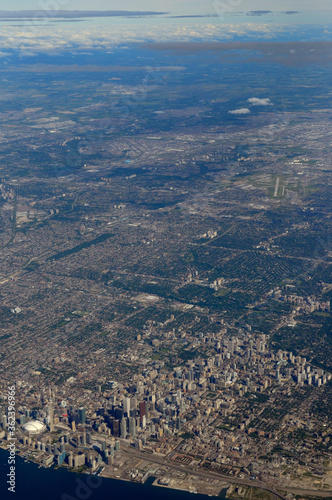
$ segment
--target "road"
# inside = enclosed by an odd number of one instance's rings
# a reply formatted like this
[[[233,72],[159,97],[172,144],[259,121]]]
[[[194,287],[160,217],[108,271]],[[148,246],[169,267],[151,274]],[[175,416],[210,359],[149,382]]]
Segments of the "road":
[[[284,500],[288,500],[285,496],[275,490],[268,484],[252,480],[237,478],[233,478],[229,476],[206,470],[192,467],[174,462],[169,461],[161,457],[156,456],[156,455],[144,452],[140,452],[132,448],[122,446],[122,450],[128,452],[133,457],[165,467],[177,470],[177,471],[181,470],[186,473],[207,479],[207,478],[223,480],[226,482],[245,486],[256,487],[274,494],[274,498],[278,498]]]
[[[154,454],[152,454],[145,452],[140,452],[130,447],[126,447],[121,441],[122,450],[130,453],[133,457],[165,467],[177,470],[177,471],[181,470],[186,473],[204,478],[219,479],[232,484],[236,484],[244,486],[256,487],[273,494],[273,500],[280,499],[287,500],[286,496],[285,496],[274,488],[271,484],[253,480],[237,478],[206,470],[192,467],[167,460]],[[311,496],[325,498],[332,498],[332,490],[328,490],[324,491],[286,487],[279,488],[286,492],[303,496]]]

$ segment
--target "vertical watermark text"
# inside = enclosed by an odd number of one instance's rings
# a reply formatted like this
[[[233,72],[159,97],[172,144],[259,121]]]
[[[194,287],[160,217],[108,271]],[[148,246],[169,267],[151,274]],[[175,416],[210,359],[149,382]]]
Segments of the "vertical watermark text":
[[[9,472],[7,473],[7,477],[8,491],[15,493],[16,483],[16,462],[15,458],[16,450],[15,437],[16,423],[15,416],[16,414],[15,385],[8,387],[8,393],[7,397],[8,403],[8,421],[7,425],[8,433],[8,441],[7,448],[9,452],[8,462],[9,468]]]

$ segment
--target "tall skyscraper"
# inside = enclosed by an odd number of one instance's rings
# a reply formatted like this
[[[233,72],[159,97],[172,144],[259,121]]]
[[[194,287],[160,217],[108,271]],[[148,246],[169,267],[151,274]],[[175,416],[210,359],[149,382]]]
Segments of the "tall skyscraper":
[[[70,454],[69,452],[68,459],[68,463],[69,467],[73,467],[74,465],[74,457],[72,451]]]
[[[125,439],[127,435],[127,422],[126,418],[123,417],[120,424],[120,432],[121,438]]]
[[[142,423],[143,416],[145,416],[146,418],[147,412],[147,408],[145,400],[144,402],[139,402],[139,410],[140,422]]]
[[[49,418],[50,422],[49,424],[50,432],[54,432],[54,417],[53,406],[53,402],[54,401],[50,400],[49,409]]]
[[[136,409],[137,405],[137,399],[135,398],[131,398],[131,409],[134,410]]]
[[[131,417],[129,419],[129,433],[131,437],[135,437],[136,435],[136,425],[135,418]]]
[[[89,443],[89,446],[92,442],[92,436],[90,432],[87,432],[86,435],[86,441],[88,445]]]
[[[78,422],[81,424],[85,424],[86,422],[86,411],[85,407],[80,407],[78,410]]]
[[[120,433],[120,420],[114,418],[112,428],[112,432],[113,436],[118,437],[119,437]]]
[[[128,417],[130,416],[130,398],[126,397],[123,400],[123,407],[124,415]]]
[[[120,420],[122,419],[124,412],[122,408],[115,408],[114,415],[115,413],[115,419]]]

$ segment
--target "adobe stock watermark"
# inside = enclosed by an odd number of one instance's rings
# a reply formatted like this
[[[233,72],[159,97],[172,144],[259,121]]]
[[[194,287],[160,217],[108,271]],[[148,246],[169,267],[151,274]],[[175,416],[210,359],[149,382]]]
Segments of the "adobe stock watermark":
[[[11,385],[13,386],[8,386],[8,393],[7,397],[8,401],[8,421],[7,426],[8,430],[8,434],[7,441],[8,439],[7,449],[9,452],[8,462],[9,468],[9,472],[7,476],[8,491],[12,493],[16,493],[16,442],[15,434],[16,428],[16,422],[15,418],[16,412],[16,400],[15,398],[16,394],[15,385]]]
[[[243,2],[243,0],[214,0],[212,5],[215,12],[218,18],[222,20],[224,19],[225,14],[234,12],[236,8],[240,6]]]
[[[48,21],[57,16],[61,12],[62,8],[67,6],[72,0],[39,0],[38,5],[41,9],[33,11],[33,15],[27,19],[24,19],[22,25],[20,25],[20,36],[13,38],[7,38],[7,43],[9,43],[11,48],[19,52],[26,48],[23,44],[24,37],[28,35],[33,35],[34,37],[43,35],[40,28],[46,26]],[[24,32],[22,34],[22,28],[24,28]]]
[[[61,495],[61,500],[88,500],[92,496],[94,491],[98,489],[103,483],[102,478],[94,475],[86,475],[85,482],[80,478],[75,479],[76,485],[75,496],[70,495],[66,493]]]
[[[39,0],[38,4],[41,10],[35,12],[32,21],[33,25],[38,26],[42,23],[46,23],[49,19],[57,16],[63,7],[67,6],[71,0]]]
[[[295,279],[304,281],[309,279],[310,275],[314,270],[319,265],[323,262],[326,262],[328,258],[328,254],[332,251],[332,238],[330,234],[326,239],[318,238],[314,250],[312,259],[306,260],[301,259],[298,267],[292,267],[282,278],[282,280],[289,279]],[[261,329],[266,319],[271,317],[271,314],[278,313],[279,309],[277,306],[277,300],[273,303],[270,298],[267,302],[262,303],[257,306],[257,311],[259,315],[255,320],[255,329]]]
[[[116,124],[113,118],[106,118],[98,121],[95,130],[84,133],[82,138],[73,150],[71,147],[67,153],[65,162],[67,167],[74,169],[82,165],[84,156],[97,153],[102,147],[106,134],[108,134],[116,132]],[[119,99],[112,103],[110,111],[114,111],[116,115],[116,119],[125,119],[129,117],[131,111],[141,105],[147,98],[148,93],[157,89],[166,73],[161,67],[147,67],[145,76],[141,84],[134,88],[134,92],[130,97],[126,97]]]
[[[288,117],[287,111],[283,109],[273,108],[271,107],[273,112],[268,123],[259,129],[255,131],[254,141],[250,140],[246,143],[242,143],[238,148],[238,154],[247,157],[247,149],[253,146],[256,150],[259,149],[263,149],[268,141],[272,141],[275,137],[277,135],[285,130],[289,125],[290,121]],[[234,162],[228,165],[225,169],[225,174],[233,176],[239,173],[239,166]]]

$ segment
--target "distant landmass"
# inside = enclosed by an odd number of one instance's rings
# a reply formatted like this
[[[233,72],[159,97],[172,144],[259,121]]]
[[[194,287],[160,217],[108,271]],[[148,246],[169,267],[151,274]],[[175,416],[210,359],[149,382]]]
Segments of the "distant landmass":
[[[74,19],[72,18],[93,17],[119,17],[136,16],[140,16],[163,15],[168,13],[166,12],[144,11],[82,11],[74,10],[76,11],[56,10],[48,10],[50,17],[59,18],[67,18]],[[33,18],[39,15],[43,11],[33,10],[23,10],[19,11],[0,11],[0,19],[22,19]]]

